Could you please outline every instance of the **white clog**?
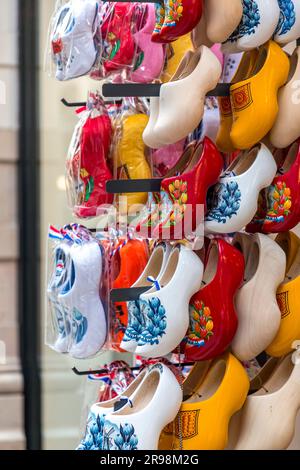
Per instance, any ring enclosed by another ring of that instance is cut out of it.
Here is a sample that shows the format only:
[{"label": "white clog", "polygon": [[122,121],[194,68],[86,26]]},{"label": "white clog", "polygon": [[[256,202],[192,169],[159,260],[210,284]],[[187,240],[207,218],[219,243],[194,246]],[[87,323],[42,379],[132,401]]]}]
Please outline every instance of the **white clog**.
[{"label": "white clog", "polygon": [[237,421],[236,425],[238,426],[237,441],[233,447],[236,450],[283,450],[287,448],[292,441],[295,430],[295,424],[297,413],[300,408],[300,356],[298,350],[295,354],[286,356],[279,364],[270,378],[263,386],[260,390],[248,397]]},{"label": "white clog", "polygon": [[71,267],[73,274],[71,277],[71,282],[58,294],[58,302],[67,310],[70,324],[72,346],[69,352],[72,357],[79,358],[87,358],[96,354],[101,349],[105,342],[107,333],[107,328],[106,317],[99,293],[102,273],[102,255],[100,246],[95,240],[81,244],[73,244],[70,251]]},{"label": "white clog", "polygon": [[[278,148],[285,148],[292,144],[300,135],[300,108],[299,91],[300,69],[300,47],[297,47],[290,58],[290,74],[288,82],[283,87],[279,89],[278,98],[278,103],[279,109],[275,123],[269,134],[271,144]],[[300,1],[299,3],[299,9],[300,7]]]},{"label": "white clog", "polygon": [[78,77],[87,74],[95,63],[97,52],[94,41],[94,36],[97,28],[98,10],[99,6],[97,0],[72,0],[63,5],[59,10],[54,20],[54,26],[51,35],[52,56],[57,68],[56,73],[56,78],[62,81]]},{"label": "white clog", "polygon": [[160,357],[166,355],[175,349],[180,343],[185,336],[189,325],[189,302],[192,296],[200,289],[203,273],[203,264],[199,257],[192,250],[181,244],[177,244],[173,249],[170,255],[164,272],[160,280],[161,287],[160,291],[153,288],[148,292],[140,296],[139,305],[140,312],[145,321],[144,327],[138,341],[138,346],[135,351],[136,354],[146,357]]},{"label": "white clog", "polygon": [[[160,280],[164,272],[171,251],[171,247],[169,244],[162,242],[155,247],[143,272],[139,278],[131,288],[145,287],[149,286],[149,291],[153,285],[153,281],[157,282],[156,287],[157,289],[160,284]],[[121,349],[130,352],[134,352],[137,346],[140,334],[142,333],[145,323],[145,319],[140,311],[139,304],[139,300],[127,302],[128,316],[128,325],[121,344]]]},{"label": "white clog", "polygon": [[229,167],[220,179],[219,183],[211,189],[211,194],[208,199],[208,212],[205,219],[205,233],[231,233],[241,231],[253,218],[257,210],[259,193],[264,188],[270,185],[272,182],[277,170],[277,166],[272,154],[264,144],[260,143],[249,151],[242,152]]},{"label": "white clog", "polygon": [[151,97],[150,99],[149,116],[149,120],[147,125],[143,133],[143,140],[146,146],[150,148],[155,148],[157,149],[163,146],[159,141],[158,143],[154,130],[159,114],[159,104],[160,100],[159,97]]},{"label": "white clog", "polygon": [[51,315],[51,331],[48,332],[47,341],[54,350],[61,353],[67,353],[71,346],[70,323],[67,310],[58,302],[58,296],[72,281],[72,274],[73,270],[70,264],[70,244],[63,242],[56,246],[54,251],[53,266],[53,270],[47,288],[47,294],[49,309],[49,315]]},{"label": "white clog", "polygon": [[145,376],[136,393],[128,403],[120,410],[116,412],[104,414],[99,414],[93,407],[90,413],[88,420],[85,437],[82,441],[77,450],[107,450],[111,451],[158,450],[158,443],[161,432],[166,425],[174,420],[180,408],[183,396],[181,388],[175,376],[168,367],[160,363],[151,367],[148,374]]},{"label": "white clog", "polygon": [[300,37],[300,2],[297,0],[277,0],[280,8],[280,16],[278,24],[275,33],[274,40],[278,43],[282,45],[286,45],[296,40]]},{"label": "white clog", "polygon": [[[166,145],[173,144],[183,139],[197,127],[202,119],[204,111],[204,103],[206,95],[209,91],[215,88],[218,83],[221,76],[222,70],[221,64],[213,52],[205,46],[201,46],[198,50],[194,52],[188,51],[170,82],[162,84],[160,91],[159,106],[159,113],[153,128],[152,124],[156,117],[150,117],[150,127],[147,127],[145,133],[145,142],[153,148],[157,148],[161,145]],[[155,116],[157,111],[157,105],[155,105]]]},{"label": "white clog", "polygon": [[233,241],[233,245],[243,253],[245,260],[245,280],[236,297],[236,308],[238,316],[238,328],[231,345],[233,354],[242,361],[247,361],[257,356],[267,348],[277,334],[280,325],[281,313],[276,298],[277,289],[285,277],[286,258],[284,253],[277,243],[267,236],[262,234],[249,235],[244,233],[237,233]]},{"label": "white clog", "polygon": [[232,33],[238,26],[242,18],[243,8],[242,0],[205,0],[205,8],[206,30],[208,38],[214,43],[221,43],[227,40]]},{"label": "white clog", "polygon": [[[272,37],[278,23],[280,14],[280,9],[277,0],[243,0],[243,15],[242,20],[237,28],[223,46],[224,51],[228,52],[245,51],[259,47],[266,42]],[[233,51],[235,47],[237,51]]]}]

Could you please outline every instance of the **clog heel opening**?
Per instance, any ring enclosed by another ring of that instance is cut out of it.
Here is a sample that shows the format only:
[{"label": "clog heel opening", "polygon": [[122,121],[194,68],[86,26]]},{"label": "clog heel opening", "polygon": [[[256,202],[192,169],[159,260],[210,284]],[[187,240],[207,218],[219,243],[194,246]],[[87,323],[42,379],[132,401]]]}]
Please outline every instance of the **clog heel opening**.
[{"label": "clog heel opening", "polygon": [[259,256],[260,252],[258,244],[255,241],[252,246],[250,252],[249,250],[248,254],[246,261],[245,269],[244,280],[245,283],[250,281],[254,276],[257,271],[259,262]]},{"label": "clog heel opening", "polygon": [[206,400],[212,397],[216,393],[220,386],[223,380],[226,370],[226,364],[225,360],[220,360],[210,369],[206,377],[200,386],[195,392],[193,396],[188,399],[185,403],[195,403]]},{"label": "clog heel opening", "polygon": [[275,158],[278,165],[278,174],[280,175],[288,173],[295,162],[296,159],[298,155],[299,149],[299,144],[300,143],[296,142],[291,145],[286,155],[283,150],[283,156],[280,151],[276,152],[274,158]]},{"label": "clog heel opening", "polygon": [[157,279],[162,267],[164,255],[164,249],[161,245],[161,247],[159,247],[154,251],[152,256],[141,278],[136,282],[135,287],[141,287],[148,286],[152,285],[152,283],[146,279],[150,276],[154,278],[155,279]]},{"label": "clog heel opening", "polygon": [[153,399],[155,392],[157,389],[160,379],[160,375],[159,371],[153,371],[145,380],[142,387],[140,389],[132,400],[132,407],[127,406],[123,409],[119,411],[116,415],[127,415],[134,414],[143,410],[148,406]]},{"label": "clog heel opening", "polygon": [[212,281],[215,277],[217,272],[218,261],[219,257],[219,253],[217,244],[213,244],[209,252],[208,258],[203,277],[202,284],[203,286],[207,285],[212,282]]},{"label": "clog heel opening", "polygon": [[233,173],[237,176],[238,176],[244,173],[249,170],[254,163],[259,153],[260,147],[259,145],[254,147],[248,152],[244,151],[240,153],[240,154],[226,170],[226,173]]},{"label": "clog heel opening", "polygon": [[274,393],[278,391],[286,384],[290,377],[294,369],[294,365],[291,359],[291,354],[290,354],[284,358],[271,376],[267,382],[265,382],[262,388],[253,394],[255,396],[259,396]]},{"label": "clog heel opening", "polygon": [[179,262],[179,250],[177,249],[172,252],[168,261],[168,263],[165,272],[164,272],[160,282],[161,286],[164,287],[170,282],[173,277]]}]

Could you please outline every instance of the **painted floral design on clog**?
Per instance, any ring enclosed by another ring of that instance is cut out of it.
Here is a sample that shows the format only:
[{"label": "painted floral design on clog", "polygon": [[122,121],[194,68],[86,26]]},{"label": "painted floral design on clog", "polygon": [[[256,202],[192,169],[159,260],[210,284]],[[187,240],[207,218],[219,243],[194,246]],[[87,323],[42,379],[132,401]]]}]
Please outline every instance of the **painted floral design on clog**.
[{"label": "painted floral design on clog", "polygon": [[165,9],[160,3],[156,3],[155,5],[156,21],[155,27],[153,33],[155,34],[159,34],[161,30],[165,20]]},{"label": "painted floral design on clog", "polygon": [[188,201],[188,182],[178,179],[173,183],[169,185],[168,192],[161,190],[161,210],[160,217],[162,221],[169,217],[167,224],[164,225],[164,229],[165,228],[177,225],[176,224],[181,222],[184,217],[184,214],[186,210],[186,205]]},{"label": "painted floral design on clog", "polygon": [[209,209],[206,217],[206,221],[211,221],[215,220],[219,223],[225,224],[227,220],[232,218],[233,216],[237,214],[240,208],[241,198],[241,192],[238,183],[235,181],[231,181],[227,183],[220,183],[215,186],[211,191],[208,197],[208,205]]},{"label": "painted floral design on clog", "polygon": [[204,302],[199,300],[195,300],[195,302],[190,305],[190,325],[188,334],[187,339],[187,347],[192,346],[199,347],[204,346],[207,341],[209,341],[210,337],[213,336],[213,327],[214,329],[213,318],[210,309]]},{"label": "painted floral design on clog", "polygon": [[128,316],[128,325],[124,335],[123,341],[126,342],[134,340],[138,340],[137,339],[144,329],[145,323],[143,316],[141,313],[138,300],[132,301],[127,302]]},{"label": "painted floral design on clog", "polygon": [[75,308],[73,309],[72,330],[72,335],[74,340],[76,344],[80,343],[83,339],[87,331],[88,327],[88,321],[86,317],[82,315],[80,311]]},{"label": "painted floral design on clog", "polygon": [[166,311],[159,298],[154,297],[149,300],[140,300],[139,305],[140,311],[143,316],[145,320],[145,326],[138,340],[138,346],[143,346],[147,344],[156,345],[154,344],[159,344],[159,341],[166,333],[167,324],[166,319]]},{"label": "painted floral design on clog", "polygon": [[280,36],[285,34],[291,30],[294,25],[296,21],[296,14],[294,4],[295,3],[291,0],[278,0],[278,2],[280,9],[280,17],[278,25],[276,29],[275,34],[279,35]]},{"label": "painted floral design on clog", "polygon": [[277,223],[283,222],[285,217],[286,217],[290,214],[292,205],[291,190],[287,186],[285,182],[279,182],[274,185],[270,186],[267,193],[268,209],[267,216],[266,214],[265,224],[272,223],[276,222]]},{"label": "painted floral design on clog", "polygon": [[171,27],[175,27],[178,22],[183,15],[183,9],[182,0],[170,0],[168,3],[166,11],[166,19],[165,26]]},{"label": "painted floral design on clog", "polygon": [[255,34],[257,28],[260,24],[260,19],[261,21],[260,14],[258,4],[253,0],[243,0],[243,17],[241,22],[237,28],[232,34],[227,41],[233,42],[231,43],[236,42],[244,36],[249,35]]},{"label": "painted floral design on clog", "polygon": [[85,437],[77,448],[77,450],[109,450],[128,451],[137,450],[138,440],[133,425],[127,423],[119,426],[107,420],[106,419],[105,415],[99,415],[97,416],[91,411],[88,420]]}]

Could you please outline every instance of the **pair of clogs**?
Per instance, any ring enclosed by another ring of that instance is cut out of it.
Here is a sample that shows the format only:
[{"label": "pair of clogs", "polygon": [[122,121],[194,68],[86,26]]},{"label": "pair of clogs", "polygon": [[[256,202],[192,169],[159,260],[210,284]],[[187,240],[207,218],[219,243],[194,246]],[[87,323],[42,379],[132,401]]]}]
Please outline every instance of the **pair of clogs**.
[{"label": "pair of clogs", "polygon": [[128,324],[121,345],[121,349],[146,357],[160,357],[169,353],[178,346],[185,335],[189,324],[189,302],[191,297],[200,288],[203,271],[203,266],[202,262],[195,252],[182,244],[175,245],[172,250],[167,243],[160,243],[154,250],[145,269],[140,277],[132,287],[149,287],[149,289],[136,300],[127,303],[128,315]]},{"label": "pair of clogs", "polygon": [[91,408],[88,418],[84,437],[76,450],[128,451],[141,450],[157,450],[160,433],[169,422],[174,419],[180,407],[182,400],[182,390],[174,374],[168,367],[161,363],[157,363],[149,368],[143,370],[122,394],[114,399],[94,404]]},{"label": "pair of clogs", "polygon": [[278,91],[287,81],[290,68],[289,60],[285,52],[272,40],[263,45],[257,50],[246,52],[233,79],[230,89],[230,98],[220,98],[221,125],[217,139],[217,144],[220,149],[227,152],[236,149],[248,149],[264,138],[272,128],[278,115]]}]

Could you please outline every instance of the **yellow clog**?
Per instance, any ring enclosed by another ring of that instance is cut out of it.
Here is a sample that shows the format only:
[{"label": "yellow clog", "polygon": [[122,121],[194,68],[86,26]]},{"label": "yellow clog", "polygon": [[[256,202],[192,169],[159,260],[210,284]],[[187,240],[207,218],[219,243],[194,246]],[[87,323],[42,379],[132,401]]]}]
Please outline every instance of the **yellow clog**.
[{"label": "yellow clog", "polygon": [[[218,100],[220,115],[220,125],[216,140],[216,144],[218,148],[221,152],[228,153],[233,152],[235,148],[231,140],[230,135],[231,130],[233,122],[232,106],[231,105],[230,97],[219,97]],[[255,64],[258,55],[258,51],[254,49],[250,51],[243,54],[241,61],[235,74],[232,80],[232,84],[239,82],[244,79],[248,78]]]},{"label": "yellow clog", "polygon": [[287,259],[287,266],[285,282],[279,288],[277,292],[277,299],[281,312],[281,321],[278,333],[270,345],[266,350],[267,354],[274,357],[280,357],[289,353],[292,349],[293,342],[300,339],[300,299],[299,295],[300,287],[300,240],[292,231],[287,233],[278,235],[276,240],[286,253]]},{"label": "yellow clog", "polygon": [[[151,170],[146,157],[146,148],[142,136],[149,119],[147,115],[143,114],[134,114],[126,117],[122,120],[122,125],[121,138],[117,150],[117,157],[118,175],[119,179],[147,179],[151,178]],[[132,205],[141,204],[146,204],[148,195],[147,193],[130,193],[121,195],[127,197],[128,210],[133,209]]]},{"label": "yellow clog", "polygon": [[231,417],[242,407],[246,399],[249,388],[249,379],[241,363],[231,353],[226,353],[213,362],[206,376],[192,397],[189,398],[183,402],[178,417],[163,431],[164,435],[169,435],[170,439],[170,450],[180,450],[182,441],[182,450],[222,450],[226,448],[228,437],[228,428]]},{"label": "yellow clog", "polygon": [[165,83],[169,82],[174,75],[186,52],[190,51],[194,51],[193,42],[192,44],[191,34],[186,34],[167,46],[168,48],[168,55],[167,64],[165,69],[161,77],[161,82]]},{"label": "yellow clog", "polygon": [[284,85],[288,78],[289,70],[289,61],[285,52],[274,41],[270,40],[259,48],[258,57],[250,75],[247,79],[236,83],[231,86],[230,92],[230,96],[233,113],[233,122],[230,137],[235,148],[240,149],[246,149],[250,148],[263,139],[271,129],[276,119],[278,111],[278,99],[277,97],[279,88]]}]

